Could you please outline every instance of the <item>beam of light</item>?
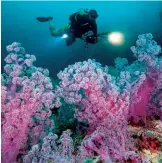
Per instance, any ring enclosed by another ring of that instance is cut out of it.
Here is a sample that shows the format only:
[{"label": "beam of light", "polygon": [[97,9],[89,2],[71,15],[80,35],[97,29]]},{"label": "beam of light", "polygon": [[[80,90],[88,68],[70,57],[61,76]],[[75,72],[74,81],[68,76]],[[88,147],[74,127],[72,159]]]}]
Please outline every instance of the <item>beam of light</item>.
[{"label": "beam of light", "polygon": [[68,36],[69,35],[65,34],[61,37],[63,38],[67,38]]},{"label": "beam of light", "polygon": [[119,45],[123,44],[124,40],[124,35],[122,33],[118,32],[113,32],[108,35],[108,40],[111,44],[115,45]]}]

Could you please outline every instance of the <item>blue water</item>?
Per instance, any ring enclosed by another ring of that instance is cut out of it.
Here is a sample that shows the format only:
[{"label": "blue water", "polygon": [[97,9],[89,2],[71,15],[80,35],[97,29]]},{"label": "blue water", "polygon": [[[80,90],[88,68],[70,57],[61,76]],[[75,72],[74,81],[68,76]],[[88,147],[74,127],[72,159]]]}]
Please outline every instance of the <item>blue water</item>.
[{"label": "blue water", "polygon": [[[65,2],[19,2],[2,2],[2,69],[4,65],[3,61],[7,53],[5,47],[13,42],[20,42],[25,49],[27,53],[36,55],[37,60],[35,65],[50,69],[50,76],[55,78],[57,73],[62,69],[75,62],[86,60],[89,58],[94,59],[104,65],[113,65],[115,57],[126,57],[130,62],[134,59],[130,50],[130,46],[134,45],[138,35],[144,33],[152,33],[158,44],[162,45],[162,21],[160,18],[160,14],[162,11],[162,2],[124,2],[120,1],[120,2]],[[48,23],[39,23],[35,18],[39,16],[54,16],[53,22],[56,28],[58,28],[67,24],[69,15],[75,12],[80,8],[97,9],[99,16],[97,20],[98,28],[98,32],[110,32],[116,31],[123,32],[125,36],[125,44],[121,46],[113,46],[105,39],[101,40],[98,44],[89,46],[87,50],[84,47],[84,42],[79,40],[70,47],[66,47],[64,40],[60,38],[51,37],[48,27]]]}]

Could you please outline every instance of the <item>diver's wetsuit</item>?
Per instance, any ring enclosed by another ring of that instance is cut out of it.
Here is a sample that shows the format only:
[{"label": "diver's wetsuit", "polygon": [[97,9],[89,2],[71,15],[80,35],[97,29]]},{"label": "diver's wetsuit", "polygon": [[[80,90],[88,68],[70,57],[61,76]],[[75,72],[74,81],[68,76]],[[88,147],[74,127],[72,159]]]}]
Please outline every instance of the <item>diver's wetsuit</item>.
[{"label": "diver's wetsuit", "polygon": [[71,22],[71,28],[74,32],[75,37],[81,38],[83,34],[84,34],[91,30],[92,31],[93,31],[95,37],[97,37],[97,26],[95,18],[94,20],[90,19],[88,14],[86,15],[80,15],[79,13],[75,13],[71,15],[69,19]]},{"label": "diver's wetsuit", "polygon": [[[89,11],[83,10],[82,10],[73,14],[69,17],[70,22],[67,26],[61,27],[63,28],[57,29],[55,28],[51,21],[54,18],[52,17],[37,17],[36,19],[40,22],[49,22],[49,29],[52,36],[62,36],[63,34],[67,34],[68,37],[66,39],[66,45],[68,46],[72,44],[76,41],[76,38],[79,38],[85,40],[86,43],[90,43],[95,44],[97,41],[97,27],[96,20],[95,20],[98,16],[97,12],[93,9]],[[90,37],[84,37],[84,34],[86,34],[86,32]],[[91,33],[88,34],[88,32],[91,31],[94,33],[89,32]],[[92,35],[94,37],[91,37]]]}]

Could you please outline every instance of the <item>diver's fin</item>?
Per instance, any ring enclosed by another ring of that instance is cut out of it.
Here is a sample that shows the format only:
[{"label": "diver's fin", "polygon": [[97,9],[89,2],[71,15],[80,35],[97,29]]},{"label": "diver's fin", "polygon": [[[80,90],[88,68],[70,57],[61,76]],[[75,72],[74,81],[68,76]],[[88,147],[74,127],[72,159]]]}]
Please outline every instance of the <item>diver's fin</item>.
[{"label": "diver's fin", "polygon": [[36,19],[40,22],[46,22],[50,20],[53,20],[53,17],[37,17]]}]

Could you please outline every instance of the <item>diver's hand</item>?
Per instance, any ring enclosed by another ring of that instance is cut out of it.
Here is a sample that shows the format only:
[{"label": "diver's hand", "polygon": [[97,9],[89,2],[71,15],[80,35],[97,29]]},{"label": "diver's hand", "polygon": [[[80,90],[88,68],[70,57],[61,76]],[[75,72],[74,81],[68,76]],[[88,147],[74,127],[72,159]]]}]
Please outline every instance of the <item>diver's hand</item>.
[{"label": "diver's hand", "polygon": [[96,36],[94,36],[94,44],[97,43],[98,43],[98,37]]},{"label": "diver's hand", "polygon": [[80,39],[83,40],[87,39],[86,38],[85,34],[84,36],[83,34]]},{"label": "diver's hand", "polygon": [[96,41],[97,44],[98,41],[98,37],[95,37]]}]

